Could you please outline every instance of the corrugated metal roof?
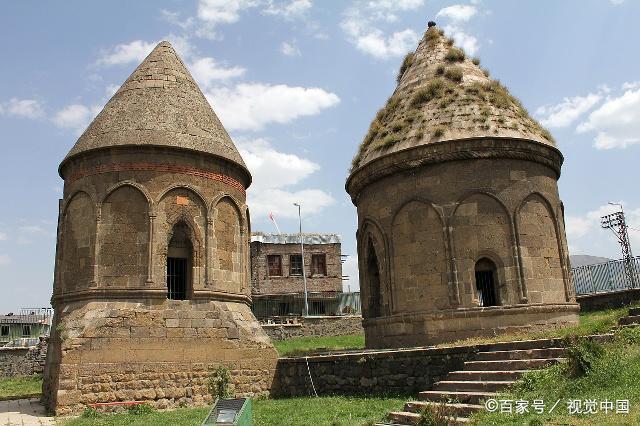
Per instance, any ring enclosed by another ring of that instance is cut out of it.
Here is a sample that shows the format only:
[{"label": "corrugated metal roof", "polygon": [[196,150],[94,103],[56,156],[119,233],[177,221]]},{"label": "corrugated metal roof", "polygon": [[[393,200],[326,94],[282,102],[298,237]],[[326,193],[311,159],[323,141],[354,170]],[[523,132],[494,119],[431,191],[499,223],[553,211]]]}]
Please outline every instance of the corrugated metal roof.
[{"label": "corrugated metal roof", "polygon": [[[251,234],[251,242],[259,242],[267,244],[300,244],[300,234],[283,234],[263,233],[257,232]],[[304,233],[303,234],[303,240],[304,244],[330,244],[341,243],[341,237],[337,234]]]}]

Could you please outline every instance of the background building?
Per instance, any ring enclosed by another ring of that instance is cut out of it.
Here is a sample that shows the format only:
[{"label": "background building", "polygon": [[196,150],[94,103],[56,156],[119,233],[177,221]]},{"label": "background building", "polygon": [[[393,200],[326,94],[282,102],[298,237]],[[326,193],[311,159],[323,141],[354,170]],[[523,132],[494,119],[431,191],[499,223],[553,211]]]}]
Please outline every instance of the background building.
[{"label": "background building", "polygon": [[[257,317],[299,315],[303,312],[304,301],[302,296],[304,291],[300,238],[299,234],[274,234],[257,232],[251,234],[251,288],[253,300],[253,310]],[[340,307],[338,302],[334,303],[337,294],[342,293],[342,260],[340,236],[335,234],[323,234],[307,233],[303,235],[304,251],[304,263],[307,280],[307,289],[309,296],[309,313],[319,315],[334,315]]]},{"label": "background building", "polygon": [[48,336],[51,326],[52,308],[22,308],[19,314],[10,313],[6,315],[0,315],[0,347],[10,342],[20,339],[36,339],[41,336]]}]

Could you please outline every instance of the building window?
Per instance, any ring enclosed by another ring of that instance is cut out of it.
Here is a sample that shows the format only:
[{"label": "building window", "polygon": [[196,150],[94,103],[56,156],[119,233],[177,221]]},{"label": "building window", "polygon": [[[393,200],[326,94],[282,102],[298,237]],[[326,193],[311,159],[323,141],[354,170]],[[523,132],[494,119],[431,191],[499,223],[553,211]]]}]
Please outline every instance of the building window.
[{"label": "building window", "polygon": [[313,254],[312,257],[312,275],[320,275],[325,276],[327,275],[326,262],[326,254]]},{"label": "building window", "polygon": [[26,337],[31,336],[31,325],[23,325],[22,328],[22,336]]},{"label": "building window", "polygon": [[268,276],[282,276],[282,261],[280,255],[267,255],[268,271]]},{"label": "building window", "polygon": [[191,277],[190,270],[192,266],[193,248],[189,237],[191,233],[189,228],[184,222],[180,222],[173,226],[171,238],[168,245],[167,258],[167,273],[166,277],[167,283],[167,298],[174,300],[185,300],[189,298],[191,287]]},{"label": "building window", "polygon": [[8,325],[2,325],[0,328],[0,336],[4,337],[9,336],[9,334],[10,330]]},{"label": "building window", "polygon": [[295,254],[297,255],[290,255],[290,275],[302,275],[302,257],[303,256]]}]

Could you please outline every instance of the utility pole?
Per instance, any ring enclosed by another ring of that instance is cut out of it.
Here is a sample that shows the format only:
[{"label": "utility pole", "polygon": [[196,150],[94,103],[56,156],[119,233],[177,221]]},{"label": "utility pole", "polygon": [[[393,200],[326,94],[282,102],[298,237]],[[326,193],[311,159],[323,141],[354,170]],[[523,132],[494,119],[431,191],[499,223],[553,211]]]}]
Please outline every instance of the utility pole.
[{"label": "utility pole", "polygon": [[608,204],[620,206],[620,211],[609,214],[601,217],[601,226],[605,229],[611,229],[618,240],[621,247],[623,262],[625,267],[625,271],[629,279],[630,284],[632,288],[637,288],[636,282],[635,263],[632,253],[631,246],[628,234],[628,227],[625,218],[622,204],[610,202]]},{"label": "utility pole", "polygon": [[301,250],[302,274],[303,278],[304,292],[304,317],[308,316],[308,301],[307,284],[305,267],[304,256],[304,249],[302,229],[301,212],[301,205],[297,203],[293,204],[298,207],[299,219],[299,231]]}]

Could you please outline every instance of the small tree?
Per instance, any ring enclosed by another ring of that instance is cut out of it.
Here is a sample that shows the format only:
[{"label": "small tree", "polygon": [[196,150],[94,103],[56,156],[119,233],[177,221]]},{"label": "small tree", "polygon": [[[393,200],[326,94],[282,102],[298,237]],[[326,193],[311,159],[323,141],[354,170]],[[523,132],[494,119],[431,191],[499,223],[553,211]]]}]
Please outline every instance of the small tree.
[{"label": "small tree", "polygon": [[214,369],[211,367],[209,377],[207,381],[207,387],[208,391],[214,400],[218,398],[228,398],[232,396],[232,392],[230,390],[230,373],[228,368],[224,365],[220,365]]}]

